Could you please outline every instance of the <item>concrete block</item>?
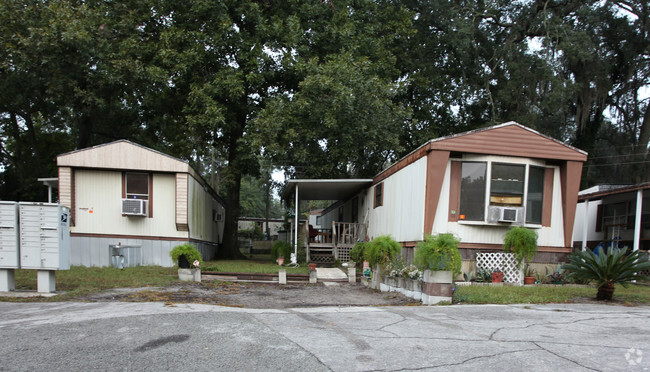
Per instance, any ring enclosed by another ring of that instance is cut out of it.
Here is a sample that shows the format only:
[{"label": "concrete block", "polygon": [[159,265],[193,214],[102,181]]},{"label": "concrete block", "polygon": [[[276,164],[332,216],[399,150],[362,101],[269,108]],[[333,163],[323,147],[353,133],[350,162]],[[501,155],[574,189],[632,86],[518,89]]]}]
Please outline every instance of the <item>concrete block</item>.
[{"label": "concrete block", "polygon": [[310,270],[309,277],[309,282],[310,284],[314,284],[317,283],[317,271],[315,270]]},{"label": "concrete block", "polygon": [[348,267],[348,275],[349,283],[356,283],[356,269],[353,264],[352,267]]},{"label": "concrete block", "polygon": [[196,268],[192,269],[186,268],[179,268],[178,271],[179,280],[184,281],[188,281],[201,282],[201,270]]},{"label": "concrete block", "polygon": [[37,292],[42,293],[50,293],[55,292],[56,288],[55,281],[55,270],[38,270],[37,275]]},{"label": "concrete block", "polygon": [[279,284],[287,285],[286,269],[282,269],[280,270],[279,271]]},{"label": "concrete block", "polygon": [[6,292],[15,290],[15,269],[0,269],[0,292]]}]

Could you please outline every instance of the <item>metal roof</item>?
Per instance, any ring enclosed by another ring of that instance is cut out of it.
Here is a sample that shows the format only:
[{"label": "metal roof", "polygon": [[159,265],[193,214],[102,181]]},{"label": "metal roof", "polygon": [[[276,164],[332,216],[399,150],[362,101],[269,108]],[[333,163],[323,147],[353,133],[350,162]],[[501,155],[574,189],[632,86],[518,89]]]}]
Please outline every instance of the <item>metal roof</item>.
[{"label": "metal roof", "polygon": [[292,179],[287,181],[287,185],[283,193],[283,199],[289,199],[294,193],[297,186],[298,189],[298,196],[300,200],[345,200],[359,192],[363,189],[372,185],[373,179]]}]

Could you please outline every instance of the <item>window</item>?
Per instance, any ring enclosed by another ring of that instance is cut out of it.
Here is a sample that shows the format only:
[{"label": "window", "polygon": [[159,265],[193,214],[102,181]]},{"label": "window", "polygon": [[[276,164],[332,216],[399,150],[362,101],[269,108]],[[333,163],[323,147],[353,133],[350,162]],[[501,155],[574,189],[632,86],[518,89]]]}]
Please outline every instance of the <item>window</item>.
[{"label": "window", "polygon": [[526,204],[526,223],[533,224],[542,224],[543,201],[544,181],[545,168],[531,166],[529,170],[528,186]]},{"label": "window", "polygon": [[383,183],[382,183],[375,185],[374,204],[374,209],[383,205]]},{"label": "window", "polygon": [[126,173],[125,178],[125,187],[126,193],[125,198],[130,199],[134,199],[149,200],[149,175],[145,173]]},{"label": "window", "polygon": [[344,218],[344,208],[342,205],[338,210],[338,222],[343,222]]},{"label": "window", "polygon": [[322,216],[318,215],[320,216],[316,216],[316,225],[320,226],[321,224]]},{"label": "window", "polygon": [[461,187],[460,196],[459,219],[471,221],[483,221],[485,217],[485,198],[486,176],[486,163],[482,162],[463,162],[461,169]]},{"label": "window", "polygon": [[525,165],[515,165],[495,163],[492,166],[490,192],[490,205],[505,206],[521,206],[523,202],[524,189]]},{"label": "window", "polygon": [[[466,161],[461,163],[460,172],[460,190],[458,220],[485,222],[487,217],[490,223],[494,217],[494,207],[525,207],[525,222],[529,224],[542,224],[543,200],[546,168],[521,164],[514,164]],[[489,210],[489,216],[485,215]]]}]

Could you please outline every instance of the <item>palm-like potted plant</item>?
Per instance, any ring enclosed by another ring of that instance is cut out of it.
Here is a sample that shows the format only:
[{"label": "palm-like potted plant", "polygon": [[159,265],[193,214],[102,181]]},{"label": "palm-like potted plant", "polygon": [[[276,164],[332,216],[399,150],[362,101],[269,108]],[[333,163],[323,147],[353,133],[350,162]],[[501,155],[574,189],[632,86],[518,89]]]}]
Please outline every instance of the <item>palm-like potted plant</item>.
[{"label": "palm-like potted plant", "polygon": [[615,284],[620,284],[624,286],[633,280],[647,280],[646,276],[641,274],[642,271],[650,269],[650,262],[645,257],[641,256],[640,251],[634,251],[625,257],[626,249],[608,248],[606,254],[600,246],[597,254],[590,250],[576,252],[570,255],[568,264],[563,265],[563,269],[572,273],[573,277],[583,280],[594,281],[598,289],[596,298],[599,300],[611,300],[615,289]]},{"label": "palm-like potted plant", "polygon": [[286,257],[290,257],[291,251],[291,246],[287,241],[277,240],[273,245],[271,249],[271,258],[276,261],[279,266],[282,266],[284,262]]}]

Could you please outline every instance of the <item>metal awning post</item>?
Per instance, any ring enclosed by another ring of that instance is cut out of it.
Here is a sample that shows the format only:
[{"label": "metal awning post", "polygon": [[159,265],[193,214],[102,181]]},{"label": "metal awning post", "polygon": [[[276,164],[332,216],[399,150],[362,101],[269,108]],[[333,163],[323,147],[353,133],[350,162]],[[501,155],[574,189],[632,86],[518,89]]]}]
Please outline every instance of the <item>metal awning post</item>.
[{"label": "metal awning post", "polygon": [[588,229],[588,222],[589,216],[588,214],[589,210],[589,206],[590,200],[586,198],[585,202],[584,213],[583,223],[582,230],[583,228],[582,235],[582,251],[586,251],[587,247]]},{"label": "metal awning post", "polygon": [[298,263],[297,262],[297,253],[298,237],[298,233],[299,211],[299,188],[298,184],[296,184],[295,193],[295,211],[294,218],[295,222],[294,241],[294,255],[292,258],[291,262],[294,264]]},{"label": "metal awning post", "polygon": [[636,209],[634,233],[633,251],[637,251],[640,247],[641,222],[642,214],[643,192],[642,188],[637,191],[636,205]]}]

